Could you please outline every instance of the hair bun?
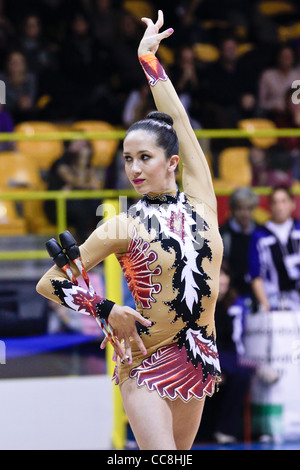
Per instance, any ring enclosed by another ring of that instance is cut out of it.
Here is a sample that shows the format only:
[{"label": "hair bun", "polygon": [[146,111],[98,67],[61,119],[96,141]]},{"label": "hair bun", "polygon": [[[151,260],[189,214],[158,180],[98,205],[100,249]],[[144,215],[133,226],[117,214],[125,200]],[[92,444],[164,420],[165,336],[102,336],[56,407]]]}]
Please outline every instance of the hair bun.
[{"label": "hair bun", "polygon": [[157,111],[153,111],[148,114],[146,118],[152,120],[161,121],[159,122],[164,122],[169,125],[172,126],[173,126],[173,121],[172,117],[165,113]]}]

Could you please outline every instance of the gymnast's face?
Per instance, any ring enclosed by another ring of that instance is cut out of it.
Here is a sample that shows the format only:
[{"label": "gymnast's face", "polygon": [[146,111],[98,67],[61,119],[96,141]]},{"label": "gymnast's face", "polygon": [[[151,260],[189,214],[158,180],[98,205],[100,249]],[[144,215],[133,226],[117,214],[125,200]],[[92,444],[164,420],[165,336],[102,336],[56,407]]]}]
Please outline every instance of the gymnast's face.
[{"label": "gymnast's face", "polygon": [[175,172],[178,162],[178,156],[174,155],[170,159],[166,158],[164,149],[156,145],[155,134],[141,130],[134,130],[128,134],[124,142],[123,151],[125,163],[125,170],[128,178],[134,188],[139,194],[160,193],[176,189]]}]

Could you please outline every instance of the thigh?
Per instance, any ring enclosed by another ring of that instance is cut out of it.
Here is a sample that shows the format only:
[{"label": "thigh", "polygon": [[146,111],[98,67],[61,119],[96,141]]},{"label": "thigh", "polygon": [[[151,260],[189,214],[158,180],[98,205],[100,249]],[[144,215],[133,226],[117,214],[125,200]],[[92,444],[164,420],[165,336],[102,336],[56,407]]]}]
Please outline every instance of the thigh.
[{"label": "thigh", "polygon": [[172,407],[173,403],[170,400],[161,398],[156,391],[150,391],[145,387],[137,387],[135,380],[127,379],[120,387],[124,408],[140,450],[176,450],[176,446],[173,435],[173,424]]},{"label": "thigh", "polygon": [[188,402],[185,402],[178,397],[172,404],[173,428],[174,439],[178,450],[188,450],[192,447],[200,425],[204,406],[205,398],[201,400],[192,399]]}]

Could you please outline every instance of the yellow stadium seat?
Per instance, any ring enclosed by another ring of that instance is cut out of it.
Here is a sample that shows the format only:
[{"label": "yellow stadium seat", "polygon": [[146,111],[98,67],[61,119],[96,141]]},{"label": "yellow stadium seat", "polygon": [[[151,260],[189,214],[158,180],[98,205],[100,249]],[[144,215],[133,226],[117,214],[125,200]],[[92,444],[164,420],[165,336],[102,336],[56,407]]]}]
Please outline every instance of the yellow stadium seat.
[{"label": "yellow stadium seat", "polygon": [[[23,193],[27,191],[38,191],[46,189],[45,183],[41,180],[40,174],[34,163],[32,162],[30,157],[27,157],[17,152],[0,152],[0,191],[17,191]],[[56,227],[49,223],[44,213],[42,200],[26,200],[22,202],[23,217],[22,222],[26,224],[28,232],[38,234],[50,234],[55,233]]]},{"label": "yellow stadium seat", "polygon": [[237,50],[238,56],[240,57],[254,49],[254,45],[251,43],[243,43],[238,45]]},{"label": "yellow stadium seat", "polygon": [[158,51],[159,59],[166,64],[166,65],[171,66],[174,64],[174,52],[169,48],[162,44],[161,44]]},{"label": "yellow stadium seat", "polygon": [[[249,118],[251,119],[246,119],[238,121],[238,127],[243,130],[250,132],[257,130],[271,129],[276,129],[276,126],[274,122],[268,119],[258,118]],[[253,137],[249,139],[253,145],[264,149],[276,144],[278,139],[275,137]]]},{"label": "yellow stadium seat", "polygon": [[207,30],[214,29],[227,29],[231,27],[231,25],[228,21],[222,20],[207,20],[202,22],[202,27]]},{"label": "yellow stadium seat", "polygon": [[291,3],[284,1],[268,1],[268,0],[260,3],[258,7],[260,13],[266,16],[274,16],[287,13],[292,13],[296,12],[294,7]]},{"label": "yellow stadium seat", "polygon": [[56,123],[55,125],[58,130],[59,131],[63,132],[67,132],[71,131],[72,124],[62,123]]},{"label": "yellow stadium seat", "polygon": [[15,203],[12,201],[2,200],[0,203],[0,236],[18,236],[25,235],[27,232],[26,223],[25,219],[19,216],[16,209]]},{"label": "yellow stadium seat", "polygon": [[202,61],[205,62],[214,62],[218,60],[219,58],[219,51],[217,47],[211,44],[201,43],[196,43],[194,46],[194,52],[197,59]]},{"label": "yellow stadium seat", "polygon": [[230,147],[225,149],[220,153],[219,160],[219,172],[221,181],[226,185],[239,186],[246,186],[251,185],[252,176],[252,172],[251,165],[249,161],[249,149],[246,147]]},{"label": "yellow stadium seat", "polygon": [[0,152],[0,186],[1,190],[19,190],[28,189],[32,190],[41,189],[42,181],[38,170],[30,158],[18,152],[10,151]]},{"label": "yellow stadium seat", "polygon": [[288,26],[279,26],[277,30],[278,34],[279,42],[284,43],[291,40],[299,39],[300,37],[300,22],[297,22],[293,24]]},{"label": "yellow stadium seat", "polygon": [[26,221],[29,232],[34,234],[43,235],[48,235],[55,234],[57,229],[56,226],[51,224],[48,220],[45,214],[43,207],[43,201],[39,200],[35,200],[31,201],[25,201],[23,204],[23,216]]},{"label": "yellow stadium seat", "polygon": [[49,95],[42,95],[38,100],[36,104],[36,107],[40,110],[46,107],[52,100],[51,96]]},{"label": "yellow stadium seat", "polygon": [[155,11],[153,7],[149,1],[137,0],[125,0],[123,3],[123,8],[131,13],[139,20],[143,17],[153,18],[151,19],[155,20],[154,16],[156,12]]},{"label": "yellow stadium seat", "polygon": [[[90,140],[93,148],[93,158],[92,162],[93,166],[105,168],[111,164],[119,144],[119,140],[111,139],[106,140]],[[78,121],[72,125],[71,130],[76,130],[90,132],[102,132],[106,131],[110,132],[115,130],[114,126],[107,122],[103,121]]]},{"label": "yellow stadium seat", "polygon": [[[16,141],[16,149],[24,155],[30,157],[39,169],[44,170],[48,170],[54,161],[62,155],[64,150],[63,142],[60,140],[53,140],[43,141],[37,140],[39,141]],[[58,132],[59,130],[54,124],[46,122],[33,122],[26,122],[20,123],[15,126],[15,132],[22,133],[28,136],[33,136],[39,133],[49,133]]]}]

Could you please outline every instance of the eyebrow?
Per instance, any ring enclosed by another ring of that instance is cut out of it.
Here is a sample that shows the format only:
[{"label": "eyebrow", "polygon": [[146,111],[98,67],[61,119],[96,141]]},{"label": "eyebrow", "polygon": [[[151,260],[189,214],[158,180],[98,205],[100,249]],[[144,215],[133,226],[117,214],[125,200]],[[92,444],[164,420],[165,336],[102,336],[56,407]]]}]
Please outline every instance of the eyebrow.
[{"label": "eyebrow", "polygon": [[[142,150],[138,152],[137,153],[137,154],[150,153],[150,151],[148,150]],[[123,152],[123,155],[130,155],[130,152]]]}]

